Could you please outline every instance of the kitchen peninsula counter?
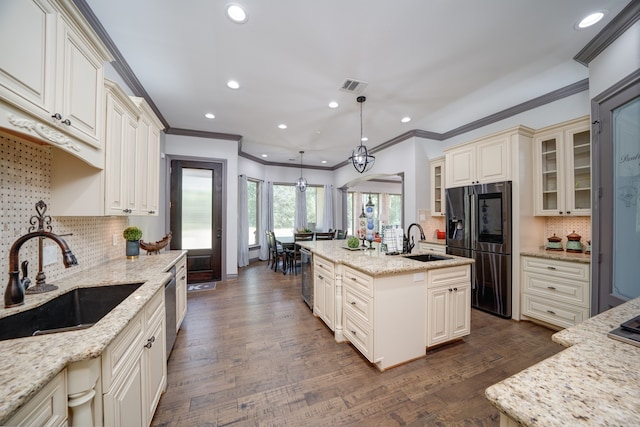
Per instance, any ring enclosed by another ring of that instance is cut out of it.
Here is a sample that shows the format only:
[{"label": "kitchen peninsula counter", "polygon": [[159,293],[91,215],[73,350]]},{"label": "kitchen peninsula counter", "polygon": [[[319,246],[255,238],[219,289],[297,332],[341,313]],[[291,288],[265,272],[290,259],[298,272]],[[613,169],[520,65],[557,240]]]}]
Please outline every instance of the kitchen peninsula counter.
[{"label": "kitchen peninsula counter", "polygon": [[170,279],[168,271],[181,257],[186,251],[164,251],[157,255],[141,255],[138,259],[128,260],[124,257],[109,261],[103,264],[82,270],[81,266],[73,267],[74,271],[70,275],[52,282],[60,288],[49,293],[25,295],[25,305],[9,309],[0,308],[0,317],[5,317],[37,306],[53,298],[76,288],[114,285],[130,283],[144,283],[134,293],[89,329],[29,337],[2,341],[0,355],[0,425],[67,366],[72,363],[99,357],[112,340],[118,335],[145,305]]},{"label": "kitchen peninsula counter", "polygon": [[488,388],[485,393],[487,397],[500,411],[508,422],[517,422],[526,426],[611,425],[637,425],[640,415],[640,348],[609,338],[606,334],[623,322],[640,314],[640,297],[630,301],[553,335],[552,340],[569,348]]}]

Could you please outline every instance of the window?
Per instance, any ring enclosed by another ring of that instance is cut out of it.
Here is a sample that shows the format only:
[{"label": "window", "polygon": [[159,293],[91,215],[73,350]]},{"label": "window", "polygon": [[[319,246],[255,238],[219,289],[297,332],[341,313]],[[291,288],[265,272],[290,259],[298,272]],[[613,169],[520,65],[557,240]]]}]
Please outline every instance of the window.
[{"label": "window", "polygon": [[324,214],[325,194],[324,187],[314,186],[309,186],[305,192],[306,198],[307,222],[307,228],[316,231],[329,231],[327,230],[322,230],[324,219]]},{"label": "window", "polygon": [[248,212],[248,245],[250,246],[259,245],[259,240],[258,231],[259,227],[260,197],[260,182],[253,179],[247,179]]},{"label": "window", "polygon": [[374,230],[379,233],[384,225],[402,225],[402,195],[398,194],[378,193],[350,192],[347,195],[347,209],[348,235],[357,235],[358,219],[362,212],[362,208],[365,207],[369,200],[370,195],[371,201],[374,205]]},{"label": "window", "polygon": [[274,234],[277,236],[293,236],[293,231],[295,224],[295,195],[296,187],[293,185],[273,184],[273,208]]}]

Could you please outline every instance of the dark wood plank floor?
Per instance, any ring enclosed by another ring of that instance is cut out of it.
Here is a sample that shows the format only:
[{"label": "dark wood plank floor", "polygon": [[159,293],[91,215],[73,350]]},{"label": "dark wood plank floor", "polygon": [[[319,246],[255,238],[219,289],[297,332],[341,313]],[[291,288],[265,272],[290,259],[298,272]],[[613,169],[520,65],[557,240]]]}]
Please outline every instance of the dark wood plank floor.
[{"label": "dark wood plank floor", "polygon": [[156,426],[335,426],[353,425],[374,426],[499,426],[498,412],[484,397],[485,388],[561,350],[550,338],[553,331],[534,324],[501,319],[472,309],[471,335],[462,341],[429,352],[425,358],[380,373],[349,344],[337,344],[328,328],[314,316],[300,298],[299,277],[270,271],[262,261],[241,269],[237,280],[219,284],[215,290],[188,293],[188,312],[168,363],[168,389],[161,399],[152,424]]}]

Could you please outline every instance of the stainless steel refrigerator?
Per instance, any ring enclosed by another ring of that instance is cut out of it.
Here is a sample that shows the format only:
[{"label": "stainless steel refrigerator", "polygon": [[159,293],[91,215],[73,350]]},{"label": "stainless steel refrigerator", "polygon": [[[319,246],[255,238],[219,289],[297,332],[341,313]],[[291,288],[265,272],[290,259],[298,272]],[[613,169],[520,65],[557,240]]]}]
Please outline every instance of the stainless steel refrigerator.
[{"label": "stainless steel refrigerator", "polygon": [[475,185],[446,189],[446,220],[447,234],[446,239],[447,253],[475,259],[475,263],[472,267],[471,300],[472,307],[506,318],[511,318],[511,279],[512,275],[511,266],[512,231],[511,181]]}]

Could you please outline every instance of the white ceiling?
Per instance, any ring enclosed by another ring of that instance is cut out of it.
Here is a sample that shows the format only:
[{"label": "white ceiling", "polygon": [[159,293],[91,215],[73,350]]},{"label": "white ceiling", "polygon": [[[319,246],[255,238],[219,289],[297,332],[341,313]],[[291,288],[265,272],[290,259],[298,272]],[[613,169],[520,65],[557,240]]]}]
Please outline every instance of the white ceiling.
[{"label": "white ceiling", "polygon": [[[86,0],[171,128],[242,135],[242,151],[256,157],[267,154],[267,162],[300,164],[299,150],[304,150],[304,165],[333,166],[345,160],[360,140],[359,106],[355,95],[338,90],[346,78],[367,81],[363,114],[366,145],[372,148],[413,129],[442,133],[589,77],[587,68],[572,59],[630,0],[237,0],[248,12],[248,21],[240,26],[225,17],[226,0]],[[577,31],[573,24],[594,10],[608,10],[604,20],[589,29]],[[241,88],[233,91],[225,85],[230,78],[239,81]],[[328,108],[329,101],[338,101],[340,108]],[[404,115],[413,118],[408,124],[399,122]],[[203,116],[209,111],[217,117],[211,121]],[[288,125],[286,130],[277,129],[280,122]]]}]

